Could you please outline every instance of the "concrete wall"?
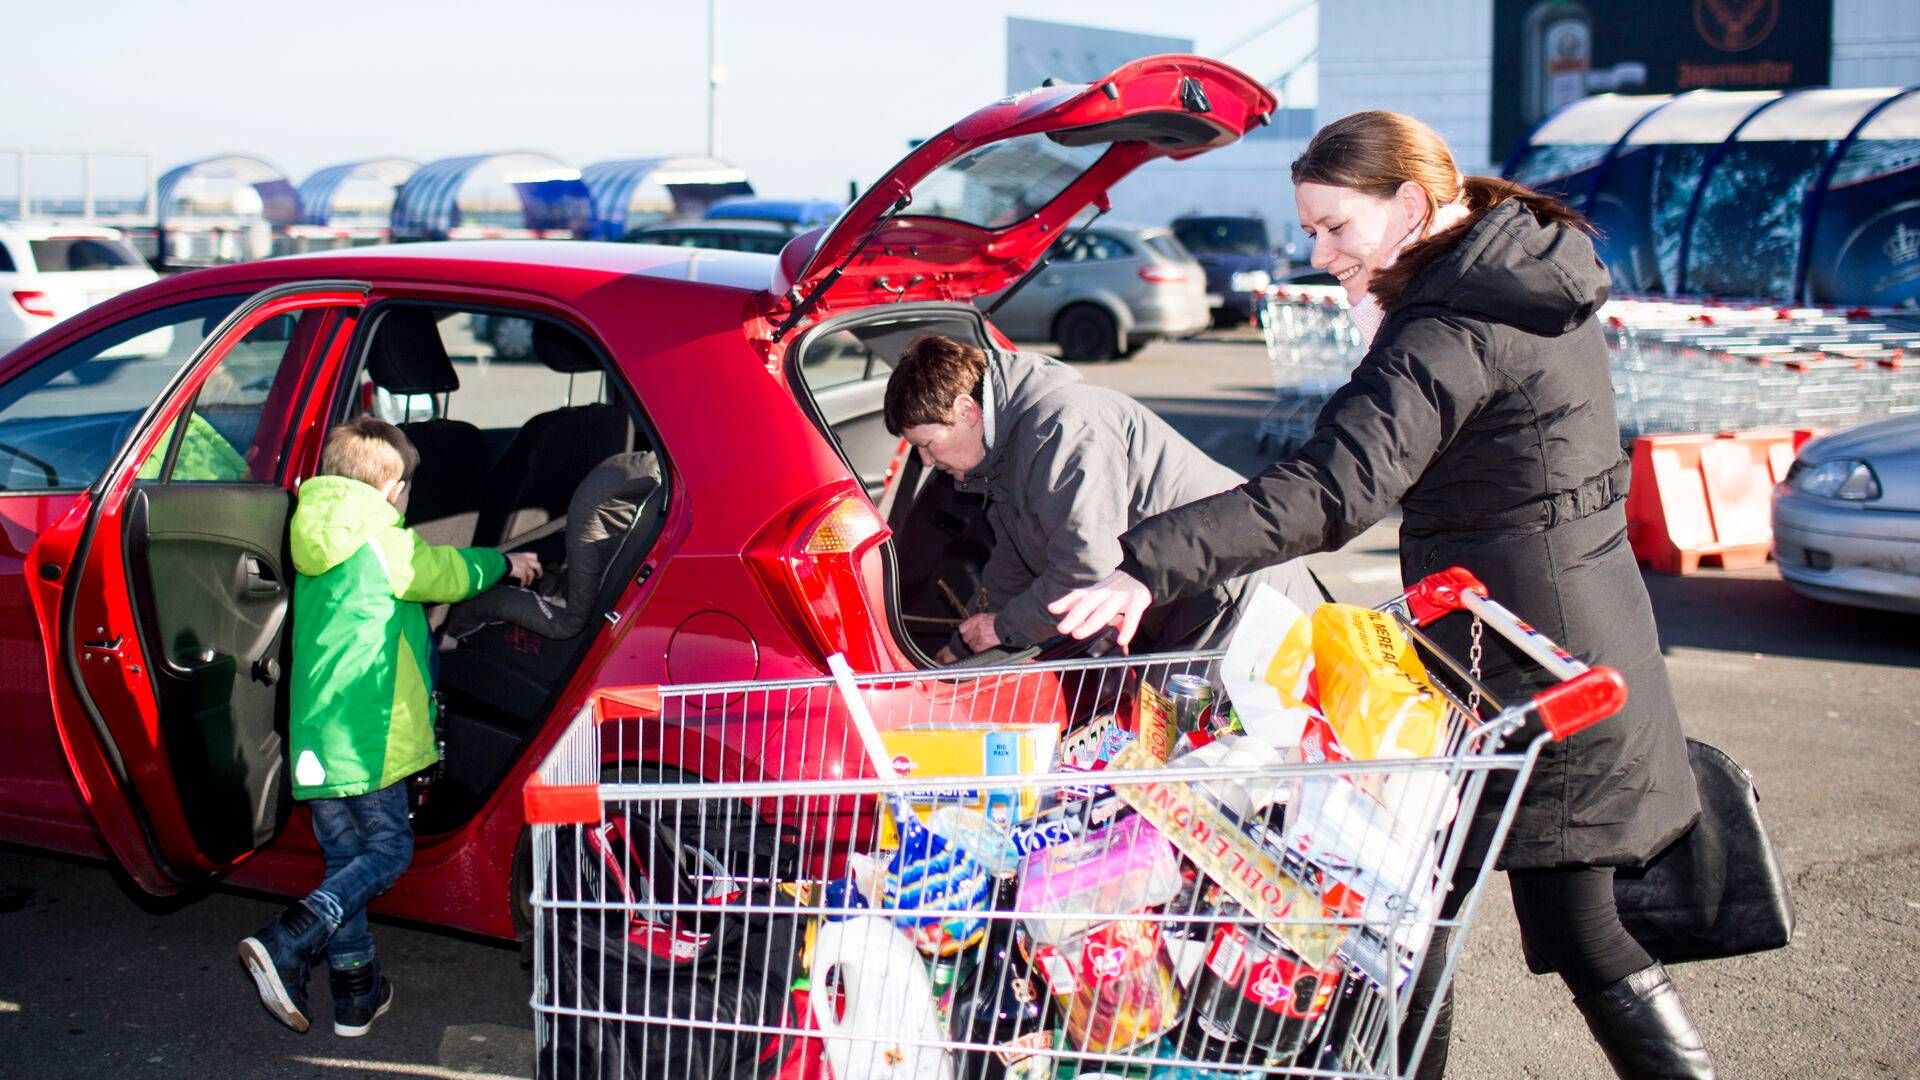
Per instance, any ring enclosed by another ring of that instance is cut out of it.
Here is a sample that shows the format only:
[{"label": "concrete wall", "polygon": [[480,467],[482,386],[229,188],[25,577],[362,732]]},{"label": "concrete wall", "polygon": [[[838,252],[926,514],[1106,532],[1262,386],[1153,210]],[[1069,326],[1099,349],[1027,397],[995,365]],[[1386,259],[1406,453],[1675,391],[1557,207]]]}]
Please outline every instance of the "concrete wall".
[{"label": "concrete wall", "polygon": [[1907,86],[1920,82],[1920,3],[1915,0],[1834,0],[1831,84],[1837,87],[1881,86]]},{"label": "concrete wall", "polygon": [[1499,163],[1489,151],[1493,13],[1493,0],[1451,0],[1443,5],[1427,0],[1372,0],[1362,3],[1320,5],[1318,118],[1324,123],[1356,111],[1377,108],[1412,114],[1431,125],[1447,140],[1464,172],[1495,172]]}]

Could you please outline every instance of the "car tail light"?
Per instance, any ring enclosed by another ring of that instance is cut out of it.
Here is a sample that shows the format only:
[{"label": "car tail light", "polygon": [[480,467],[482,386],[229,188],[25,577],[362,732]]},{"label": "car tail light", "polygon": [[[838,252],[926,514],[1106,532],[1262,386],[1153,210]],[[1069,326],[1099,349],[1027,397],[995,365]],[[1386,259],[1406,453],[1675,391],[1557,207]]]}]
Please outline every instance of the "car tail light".
[{"label": "car tail light", "polygon": [[891,534],[871,504],[859,491],[840,489],[822,501],[808,501],[796,511],[780,515],[750,546],[749,559],[776,609],[805,644],[812,644],[824,656],[841,651],[857,671],[878,671],[891,652],[885,641],[886,614],[869,599],[862,559]]},{"label": "car tail light", "polygon": [[1186,272],[1180,268],[1156,264],[1149,264],[1138,269],[1138,275],[1142,280],[1154,284],[1171,284],[1186,281]]},{"label": "car tail light", "polygon": [[51,318],[56,317],[56,313],[49,298],[44,292],[27,290],[17,290],[12,293],[13,301],[27,314],[40,317]]}]

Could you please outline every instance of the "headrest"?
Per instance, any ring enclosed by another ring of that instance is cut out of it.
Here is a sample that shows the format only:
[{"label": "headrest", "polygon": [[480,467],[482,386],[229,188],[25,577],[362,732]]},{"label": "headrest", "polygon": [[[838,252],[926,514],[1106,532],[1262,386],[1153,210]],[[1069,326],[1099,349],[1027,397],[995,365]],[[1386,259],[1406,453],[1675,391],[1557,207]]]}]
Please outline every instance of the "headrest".
[{"label": "headrest", "polygon": [[535,356],[547,367],[557,372],[574,374],[601,371],[601,366],[596,356],[584,344],[575,333],[558,325],[537,320],[534,325],[533,342]]},{"label": "headrest", "polygon": [[439,334],[433,312],[424,308],[396,308],[385,314],[375,332],[367,372],[374,383],[393,394],[425,394],[448,393],[459,389],[459,380]]}]

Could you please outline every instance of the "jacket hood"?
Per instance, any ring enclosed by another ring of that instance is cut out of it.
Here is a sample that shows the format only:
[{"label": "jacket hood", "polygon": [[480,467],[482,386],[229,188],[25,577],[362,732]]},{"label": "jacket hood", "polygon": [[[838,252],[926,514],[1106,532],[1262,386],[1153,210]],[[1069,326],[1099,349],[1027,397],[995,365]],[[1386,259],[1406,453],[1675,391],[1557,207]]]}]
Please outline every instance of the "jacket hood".
[{"label": "jacket hood", "polygon": [[1540,334],[1564,334],[1586,321],[1610,295],[1610,278],[1586,233],[1563,222],[1542,222],[1516,198],[1493,206],[1469,226],[1453,250],[1441,255],[1412,280],[1395,307],[1434,303],[1467,314],[1512,324]]},{"label": "jacket hood", "polygon": [[1012,423],[1035,407],[1049,394],[1082,381],[1080,374],[1059,360],[1037,353],[989,351],[987,366],[993,437],[981,464],[969,473],[966,480],[973,481],[991,476],[1000,470],[1010,439],[1009,434]]},{"label": "jacket hood", "polygon": [[348,560],[378,530],[399,525],[403,517],[374,487],[343,476],[321,475],[302,482],[290,526],[290,547],[295,569],[304,576],[318,576]]}]

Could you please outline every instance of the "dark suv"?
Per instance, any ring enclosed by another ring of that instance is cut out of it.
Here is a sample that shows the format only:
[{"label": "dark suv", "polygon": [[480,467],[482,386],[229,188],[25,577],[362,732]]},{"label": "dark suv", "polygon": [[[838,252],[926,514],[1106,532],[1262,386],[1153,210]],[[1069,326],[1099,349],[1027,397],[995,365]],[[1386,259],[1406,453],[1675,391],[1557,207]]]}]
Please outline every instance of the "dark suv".
[{"label": "dark suv", "polygon": [[1204,268],[1209,302],[1217,325],[1242,324],[1251,319],[1263,290],[1280,276],[1280,268],[1264,219],[1256,215],[1185,216],[1170,223],[1174,234]]}]

